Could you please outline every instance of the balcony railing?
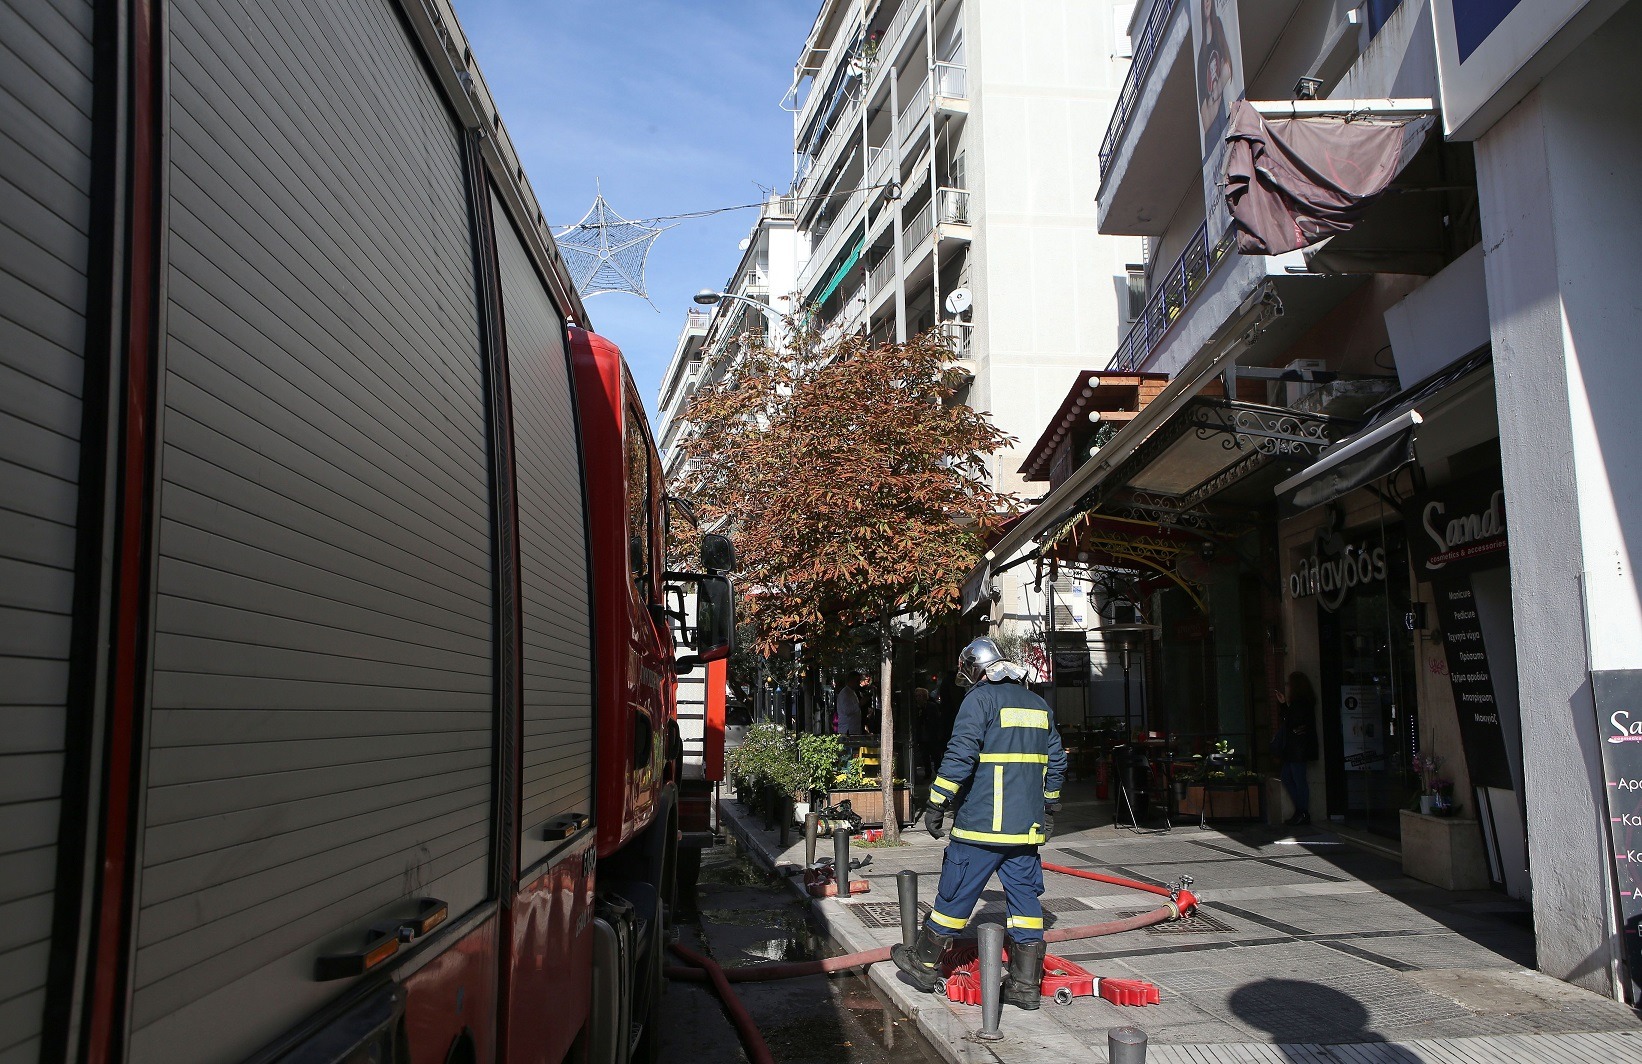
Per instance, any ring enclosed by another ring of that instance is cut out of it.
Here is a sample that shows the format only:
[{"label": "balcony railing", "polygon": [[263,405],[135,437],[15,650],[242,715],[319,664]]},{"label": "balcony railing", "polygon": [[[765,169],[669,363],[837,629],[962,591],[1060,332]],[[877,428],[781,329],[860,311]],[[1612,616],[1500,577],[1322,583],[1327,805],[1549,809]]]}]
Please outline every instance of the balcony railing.
[{"label": "balcony railing", "polygon": [[[880,41],[880,47],[878,55],[880,62],[886,57],[892,58],[898,55],[904,32],[914,15],[922,15],[926,5],[918,0],[904,0]],[[883,63],[884,67],[892,64]]]},{"label": "balcony railing", "polygon": [[965,66],[939,61],[935,66],[934,76],[935,84],[935,94],[942,97],[958,99],[967,99],[967,72]]},{"label": "balcony railing", "polygon": [[869,296],[875,296],[885,288],[894,278],[896,260],[893,253],[887,253],[870,269],[867,289]]},{"label": "balcony railing", "polygon": [[929,236],[933,229],[933,213],[934,201],[930,200],[907,225],[903,234],[903,259],[910,259]]},{"label": "balcony railing", "polygon": [[866,151],[867,165],[867,176],[866,185],[876,188],[884,186],[888,182],[893,153],[889,145],[875,147],[869,146]]},{"label": "balcony railing", "polygon": [[841,248],[846,236],[854,233],[865,202],[866,193],[865,189],[856,189],[827,223],[825,228],[816,238],[814,249],[800,274],[798,287],[800,291],[807,291],[819,272],[829,267]]},{"label": "balcony railing", "polygon": [[1136,372],[1233,246],[1230,229],[1211,246],[1207,238],[1207,221],[1198,229],[1178,259],[1158,281],[1140,316],[1124,338],[1107,368],[1114,372]]},{"label": "balcony railing", "polygon": [[897,128],[904,136],[907,130],[920,115],[921,110],[926,107],[929,99],[930,82],[927,76],[902,104],[901,110],[898,117]]},{"label": "balcony railing", "polygon": [[973,323],[949,320],[941,323],[939,327],[941,337],[952,353],[953,360],[969,360],[973,358]]},{"label": "balcony railing", "polygon": [[937,190],[937,202],[939,206],[939,220],[941,224],[971,224],[970,211],[970,193],[965,189],[950,187],[942,187]]},{"label": "balcony railing", "polygon": [[1099,153],[1100,176],[1104,180],[1120,142],[1127,129],[1143,86],[1148,75],[1165,27],[1179,0],[1155,0],[1140,33],[1133,43],[1133,58]]}]

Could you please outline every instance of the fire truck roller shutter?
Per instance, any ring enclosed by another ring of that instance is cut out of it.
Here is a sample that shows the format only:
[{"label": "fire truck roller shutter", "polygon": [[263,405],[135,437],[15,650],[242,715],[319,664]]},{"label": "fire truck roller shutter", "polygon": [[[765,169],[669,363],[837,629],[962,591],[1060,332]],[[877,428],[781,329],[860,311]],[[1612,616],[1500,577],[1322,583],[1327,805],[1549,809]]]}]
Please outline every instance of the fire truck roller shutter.
[{"label": "fire truck roller shutter", "polygon": [[39,1059],[59,832],[81,449],[81,406],[86,330],[92,135],[93,7],[72,2],[15,6],[1,27],[0,102],[0,674],[7,678],[0,690],[0,907],[8,933],[0,937],[0,1058],[27,1062]]},{"label": "fire truck roller shutter", "polygon": [[486,429],[474,252],[459,133],[394,7],[386,0],[176,0],[168,5],[170,70],[169,274],[160,437],[155,626],[130,1025],[133,1062],[241,1059],[352,985],[313,978],[318,955],[358,947],[369,924],[413,896],[443,899],[454,922],[488,893],[493,743],[491,540]]},{"label": "fire truck roller shutter", "polygon": [[523,627],[523,725],[521,789],[521,868],[525,873],[559,843],[544,838],[544,826],[564,814],[592,814],[593,713],[591,620],[583,484],[563,322],[499,199],[491,194],[512,392]]}]

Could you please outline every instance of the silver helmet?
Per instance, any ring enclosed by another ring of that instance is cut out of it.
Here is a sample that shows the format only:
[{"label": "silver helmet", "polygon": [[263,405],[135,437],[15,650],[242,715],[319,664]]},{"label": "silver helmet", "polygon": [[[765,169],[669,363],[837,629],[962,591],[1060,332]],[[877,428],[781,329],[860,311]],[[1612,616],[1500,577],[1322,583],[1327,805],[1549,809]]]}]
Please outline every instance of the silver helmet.
[{"label": "silver helmet", "polygon": [[982,636],[972,641],[960,652],[957,673],[957,681],[960,686],[970,686],[985,680],[993,682],[1022,679],[1026,674],[1024,669],[1006,660],[993,640]]}]

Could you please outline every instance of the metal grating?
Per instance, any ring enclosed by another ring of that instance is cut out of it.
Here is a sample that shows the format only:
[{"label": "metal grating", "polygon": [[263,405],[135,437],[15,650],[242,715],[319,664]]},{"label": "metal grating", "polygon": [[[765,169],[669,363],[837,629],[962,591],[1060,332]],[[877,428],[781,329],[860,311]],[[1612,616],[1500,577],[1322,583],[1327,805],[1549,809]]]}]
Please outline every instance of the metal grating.
[{"label": "metal grating", "polygon": [[[1235,928],[1199,910],[1181,920],[1170,921],[1145,928],[1147,934],[1172,934],[1217,933],[1232,932]],[[1111,919],[1123,919],[1140,915],[1147,910],[1140,911],[1124,911],[1112,913]]]},{"label": "metal grating", "polygon": [[[898,903],[886,902],[856,902],[844,904],[866,927],[897,929],[901,926],[900,907]],[[931,904],[921,902],[918,906],[920,924],[926,918],[931,910]]]}]

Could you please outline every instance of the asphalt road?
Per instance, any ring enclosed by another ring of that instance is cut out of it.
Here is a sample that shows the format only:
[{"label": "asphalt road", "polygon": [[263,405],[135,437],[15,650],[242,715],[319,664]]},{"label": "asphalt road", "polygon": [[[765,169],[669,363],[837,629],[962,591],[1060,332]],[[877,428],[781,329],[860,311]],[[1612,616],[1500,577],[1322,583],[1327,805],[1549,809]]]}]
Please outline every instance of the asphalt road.
[{"label": "asphalt road", "polygon": [[[735,986],[780,1064],[923,1064],[939,1060],[908,1020],[880,1000],[865,981],[853,976],[815,977],[766,983],[745,983]],[[682,898],[678,918],[680,941],[729,967],[775,960],[809,960],[825,948],[825,940],[814,934],[806,919],[807,906],[782,883],[771,879],[737,853],[732,843],[705,852],[695,899]],[[735,1032],[708,986],[670,981],[663,1001],[661,1058],[664,1064],[703,1064],[746,1060]]]}]

